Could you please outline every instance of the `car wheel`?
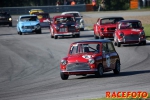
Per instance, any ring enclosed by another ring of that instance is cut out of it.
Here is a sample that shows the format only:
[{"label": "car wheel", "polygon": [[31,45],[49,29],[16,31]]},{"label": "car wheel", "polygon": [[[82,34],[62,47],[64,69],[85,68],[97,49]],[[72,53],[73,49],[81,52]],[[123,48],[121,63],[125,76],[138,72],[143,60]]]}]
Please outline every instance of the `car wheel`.
[{"label": "car wheel", "polygon": [[12,25],[12,23],[9,23],[10,28]]},{"label": "car wheel", "polygon": [[97,70],[98,70],[96,73],[96,77],[102,77],[104,72],[103,71],[103,66],[101,64],[99,65]]},{"label": "car wheel", "polygon": [[20,35],[22,35],[22,32],[20,31],[17,33]]},{"label": "car wheel", "polygon": [[62,80],[67,80],[69,77],[69,75],[67,75],[62,72],[60,74]]},{"label": "car wheel", "polygon": [[84,31],[84,28],[79,29],[82,31]]},{"label": "car wheel", "polygon": [[120,63],[117,59],[115,66],[115,69],[113,70],[114,74],[119,74],[120,72]]},{"label": "car wheel", "polygon": [[36,34],[41,34],[41,32],[42,34],[41,29],[40,29],[36,31]]},{"label": "car wheel", "polygon": [[117,44],[114,40],[114,45],[117,46]]},{"label": "car wheel", "polygon": [[57,39],[58,37],[59,36],[54,36],[54,39]]},{"label": "car wheel", "polygon": [[146,45],[146,41],[143,41],[143,45]]},{"label": "car wheel", "polygon": [[121,45],[121,43],[119,42],[117,42],[117,47],[120,47]]},{"label": "car wheel", "polygon": [[80,37],[80,34],[76,34],[76,37]]},{"label": "car wheel", "polygon": [[54,38],[54,35],[53,37],[51,33],[51,38]]},{"label": "car wheel", "polygon": [[77,35],[72,35],[73,38],[77,37],[75,36]]},{"label": "car wheel", "polygon": [[94,37],[95,39],[99,39],[99,37],[95,35],[95,34],[94,32]]}]

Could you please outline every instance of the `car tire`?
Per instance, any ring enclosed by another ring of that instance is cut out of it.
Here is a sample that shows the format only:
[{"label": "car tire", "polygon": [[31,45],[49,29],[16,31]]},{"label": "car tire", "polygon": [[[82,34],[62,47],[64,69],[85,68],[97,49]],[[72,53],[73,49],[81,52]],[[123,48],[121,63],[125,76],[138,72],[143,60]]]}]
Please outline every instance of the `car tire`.
[{"label": "car tire", "polygon": [[36,34],[41,34],[41,32],[42,34],[41,29],[40,29],[36,31]]},{"label": "car tire", "polygon": [[53,37],[51,33],[51,38],[54,38],[54,35]]},{"label": "car tire", "polygon": [[61,71],[60,76],[62,80],[67,80],[69,77],[69,75],[67,75],[62,72]]},{"label": "car tire", "polygon": [[114,46],[117,46],[117,44],[114,40]]},{"label": "car tire", "polygon": [[84,31],[84,28],[79,29],[82,31]]},{"label": "car tire", "polygon": [[58,39],[58,36],[54,36],[54,39]]},{"label": "car tire", "polygon": [[97,71],[95,75],[97,76],[95,77],[102,77],[104,72],[103,70],[103,66],[100,64],[97,69]]},{"label": "car tire", "polygon": [[113,70],[114,74],[119,74],[120,72],[120,61],[117,60],[115,65],[115,69]]},{"label": "car tire", "polygon": [[120,47],[121,45],[121,43],[119,42],[117,42],[117,47]]},{"label": "car tire", "polygon": [[80,37],[80,34],[76,34],[76,37]]},{"label": "car tire", "polygon": [[12,23],[9,23],[9,26],[12,27]]},{"label": "car tire", "polygon": [[77,35],[72,35],[72,38],[75,38],[76,36]]},{"label": "car tire", "polygon": [[146,41],[143,41],[143,45],[146,45]]},{"label": "car tire", "polygon": [[95,39],[99,39],[99,37],[95,35],[95,34],[94,32],[94,37]]},{"label": "car tire", "polygon": [[22,35],[22,32],[20,31],[17,33],[20,35]]}]

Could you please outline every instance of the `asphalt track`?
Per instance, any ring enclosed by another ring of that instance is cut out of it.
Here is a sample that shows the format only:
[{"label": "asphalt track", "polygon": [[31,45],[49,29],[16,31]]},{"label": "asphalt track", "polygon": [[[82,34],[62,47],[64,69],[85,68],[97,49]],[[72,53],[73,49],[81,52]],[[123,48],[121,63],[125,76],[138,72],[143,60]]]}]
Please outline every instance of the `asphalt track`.
[{"label": "asphalt track", "polygon": [[[59,74],[59,63],[61,58],[66,56],[68,51],[69,45],[74,41],[82,40],[93,39],[93,31],[81,31],[81,38],[74,38],[68,37],[55,40],[50,38],[50,34],[48,29],[42,29],[42,34],[38,34],[24,35],[21,36],[17,34],[16,27],[16,20],[19,16],[13,16],[13,27],[4,26],[0,26],[0,100],[81,100],[85,99],[92,98],[104,97],[106,91],[145,91],[150,92],[150,44],[148,41],[146,46],[140,46],[136,44],[128,45],[124,45],[120,48],[116,47],[116,49],[120,56],[121,62],[121,71],[120,75],[115,75],[111,72],[105,73],[102,78],[96,78],[92,75],[86,76],[87,77],[79,76],[70,76],[68,80],[61,80]],[[104,12],[99,14],[87,13],[82,14],[85,17],[89,17],[106,16],[110,14],[110,13]],[[139,16],[150,14],[150,10],[145,12],[143,11],[141,12],[132,12],[132,15]],[[122,15],[124,12],[111,12],[110,16],[118,14],[118,15]],[[131,16],[131,12],[125,12],[127,16]]]}]

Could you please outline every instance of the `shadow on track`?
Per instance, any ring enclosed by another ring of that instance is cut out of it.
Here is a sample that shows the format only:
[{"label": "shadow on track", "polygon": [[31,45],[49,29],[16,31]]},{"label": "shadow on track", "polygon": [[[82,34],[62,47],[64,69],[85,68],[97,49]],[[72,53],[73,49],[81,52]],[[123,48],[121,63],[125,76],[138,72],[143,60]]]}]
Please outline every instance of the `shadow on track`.
[{"label": "shadow on track", "polygon": [[143,70],[141,71],[132,71],[124,72],[120,72],[120,74],[116,75],[112,73],[103,73],[105,74],[101,77],[97,77],[94,75],[88,75],[83,77],[82,75],[80,78],[73,78],[76,79],[84,79],[97,78],[101,78],[114,77],[119,77],[128,76],[140,74],[150,73],[150,70]]}]

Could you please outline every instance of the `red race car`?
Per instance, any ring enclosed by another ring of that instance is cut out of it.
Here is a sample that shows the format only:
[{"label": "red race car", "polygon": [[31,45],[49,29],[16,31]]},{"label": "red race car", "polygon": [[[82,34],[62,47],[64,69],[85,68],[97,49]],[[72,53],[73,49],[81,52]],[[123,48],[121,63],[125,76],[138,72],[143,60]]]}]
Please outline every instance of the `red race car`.
[{"label": "red race car", "polygon": [[93,27],[94,31],[94,38],[96,39],[101,38],[99,39],[108,38],[113,38],[114,37],[114,33],[116,28],[116,23],[119,21],[125,19],[122,17],[101,17],[100,19],[99,17],[96,23],[96,25],[95,23]]},{"label": "red race car", "polygon": [[80,27],[76,22],[76,21],[73,15],[57,15],[59,16],[54,16],[51,22],[50,28],[51,38],[53,38],[57,39],[59,35],[60,36],[69,36],[76,37],[80,37]]},{"label": "red race car", "polygon": [[38,12],[34,13],[35,16],[36,14],[40,22],[40,26],[43,27],[48,27],[49,29],[50,25],[50,18],[49,13],[43,13],[45,12],[40,13],[36,13]]},{"label": "red race car", "polygon": [[145,33],[143,29],[141,21],[137,20],[121,20],[123,21],[119,21],[117,24],[117,27],[115,32],[114,43],[116,46],[120,47],[122,43],[123,44],[126,44],[137,43],[141,44],[146,45],[146,42]]},{"label": "red race car", "polygon": [[114,74],[119,74],[120,72],[120,59],[118,54],[115,49],[113,44],[110,40],[100,39],[98,40],[86,40],[75,42],[70,45],[70,50],[69,48],[68,56],[62,59],[60,63],[60,76],[62,80],[67,80],[70,74],[71,75],[82,75],[84,76],[88,74],[94,74],[99,77],[103,75],[103,71],[104,72],[112,71],[113,69]]}]

